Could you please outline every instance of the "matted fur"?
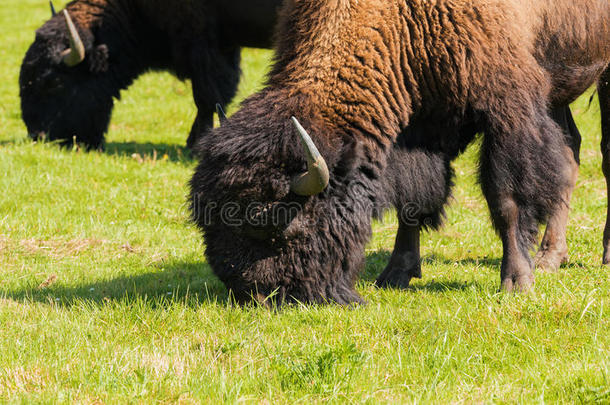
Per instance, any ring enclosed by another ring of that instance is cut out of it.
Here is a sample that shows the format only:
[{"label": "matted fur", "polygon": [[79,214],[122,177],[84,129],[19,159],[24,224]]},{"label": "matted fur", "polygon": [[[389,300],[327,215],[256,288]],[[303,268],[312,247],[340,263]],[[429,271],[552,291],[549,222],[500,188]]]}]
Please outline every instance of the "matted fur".
[{"label": "matted fur", "polygon": [[265,0],[254,3],[246,0],[202,1],[170,0],[77,0],[68,4],[67,8],[83,40],[87,55],[84,62],[74,67],[67,67],[61,63],[61,52],[68,47],[68,37],[62,13],[51,19],[37,30],[35,40],[28,50],[21,67],[20,88],[23,119],[31,136],[72,141],[73,137],[91,148],[100,148],[109,122],[114,98],[119,98],[121,89],[125,89],[140,75],[149,70],[168,70],[182,79],[192,78],[194,99],[199,110],[188,143],[191,147],[197,135],[212,125],[212,116],[216,103],[227,104],[234,96],[239,78],[240,46],[269,47],[280,0]]},{"label": "matted fur", "polygon": [[[403,132],[410,148],[431,157],[429,170],[419,172],[409,164],[397,173],[415,172],[429,177],[403,181],[402,187],[411,184],[424,203],[445,198],[449,188],[450,170],[433,156],[457,150],[470,139],[461,139],[459,128],[471,127],[484,133],[481,155],[481,184],[505,249],[501,277],[504,288],[528,288],[533,281],[530,251],[540,225],[561,202],[561,191],[569,185],[563,132],[548,114],[550,105],[566,105],[596,81],[610,60],[610,42],[598,38],[610,38],[610,6],[607,1],[573,0],[540,1],[533,5],[526,1],[294,0],[283,9],[276,60],[265,89],[245,102],[238,113],[198,144],[202,157],[190,184],[194,218],[203,231],[208,259],[215,273],[242,299],[253,293],[262,298],[278,290],[280,298],[316,302],[335,301],[341,303],[360,301],[352,285],[363,261],[364,246],[370,234],[370,215],[398,194],[388,182],[388,160],[397,137]],[[307,198],[290,193],[290,179],[304,170],[303,152],[288,118],[294,114],[311,134],[331,169],[331,184],[322,194]],[[296,205],[299,209],[277,221],[279,206]],[[223,208],[234,204],[233,217],[228,221]],[[421,194],[421,184],[433,184],[430,195]],[[262,209],[248,212],[252,204]]]}]

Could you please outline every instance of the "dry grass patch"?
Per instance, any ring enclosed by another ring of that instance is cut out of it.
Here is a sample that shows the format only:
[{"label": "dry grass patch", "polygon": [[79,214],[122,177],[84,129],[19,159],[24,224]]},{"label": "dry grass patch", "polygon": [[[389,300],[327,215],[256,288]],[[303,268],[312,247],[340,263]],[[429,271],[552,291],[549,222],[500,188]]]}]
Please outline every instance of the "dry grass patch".
[{"label": "dry grass patch", "polygon": [[58,277],[56,274],[50,274],[48,278],[37,287],[38,290],[45,289],[52,285],[53,284],[57,281]]},{"label": "dry grass patch", "polygon": [[187,363],[184,359],[171,357],[165,354],[159,353],[143,353],[140,358],[140,366],[143,368],[152,372],[156,378],[160,378],[169,374],[179,379],[182,379],[188,375],[188,370],[189,368]]},{"label": "dry grass patch", "polygon": [[50,383],[50,378],[48,372],[38,367],[31,367],[27,368],[22,366],[0,369],[0,397],[10,396],[21,393],[36,393],[44,391]]},{"label": "dry grass patch", "polygon": [[90,238],[85,239],[74,239],[65,241],[57,240],[48,240],[28,239],[20,241],[20,246],[27,254],[43,254],[55,258],[61,258],[78,256],[82,253],[109,243],[110,241]]},{"label": "dry grass patch", "polygon": [[[129,242],[115,242],[104,239],[91,238],[62,240],[60,239],[38,239],[34,238],[18,240],[12,240],[4,235],[0,235],[0,253],[16,253],[28,256],[35,256],[40,255],[49,257],[53,259],[73,258],[97,250],[101,253],[111,253],[116,252],[120,255],[125,252],[129,254],[139,254],[142,250],[140,247],[131,245]],[[151,261],[159,261],[156,255]]]}]

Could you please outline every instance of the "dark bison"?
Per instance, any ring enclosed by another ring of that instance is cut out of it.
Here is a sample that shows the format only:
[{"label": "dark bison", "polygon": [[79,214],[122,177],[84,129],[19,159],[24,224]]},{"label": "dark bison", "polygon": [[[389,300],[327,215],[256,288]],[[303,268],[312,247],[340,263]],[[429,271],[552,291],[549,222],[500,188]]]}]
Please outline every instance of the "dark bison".
[{"label": "dark bison", "polygon": [[193,146],[196,136],[212,124],[215,103],[227,103],[234,97],[239,77],[240,46],[269,47],[280,0],[200,0],[196,1],[174,0],[170,1],[148,0],[77,0],[68,4],[64,11],[54,16],[37,30],[35,40],[27,52],[21,66],[20,87],[22,115],[30,136],[71,142],[74,138],[92,148],[101,148],[111,114],[114,98],[119,98],[121,89],[125,89],[140,75],[150,70],[168,70],[181,79],[191,78],[194,99],[199,111],[186,145]]},{"label": "dark bison", "polygon": [[[458,149],[475,132],[484,133],[480,161],[480,182],[504,248],[500,280],[503,290],[527,290],[534,283],[533,264],[529,253],[541,224],[566,204],[565,192],[571,189],[573,155],[548,108],[565,106],[598,80],[610,62],[610,5],[606,0],[502,1],[472,1],[417,2],[401,0],[290,0],[282,13],[276,59],[267,88],[245,101],[241,109],[212,134],[198,142],[202,157],[190,184],[194,218],[204,233],[207,257],[213,270],[239,300],[274,295],[281,299],[315,302],[360,302],[353,283],[364,261],[363,248],[371,233],[370,216],[395,196],[385,178],[395,142],[401,133],[409,149],[434,158]],[[450,170],[432,170],[416,174],[437,193],[449,188]],[[298,116],[302,125],[289,117]]]}]

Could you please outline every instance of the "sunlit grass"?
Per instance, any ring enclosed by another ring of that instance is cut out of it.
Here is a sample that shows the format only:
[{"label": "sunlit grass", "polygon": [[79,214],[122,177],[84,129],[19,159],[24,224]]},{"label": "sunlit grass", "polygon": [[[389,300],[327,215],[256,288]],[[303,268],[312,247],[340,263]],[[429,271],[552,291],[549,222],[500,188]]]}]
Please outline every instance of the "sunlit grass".
[{"label": "sunlit grass", "polygon": [[[124,93],[115,110],[105,153],[86,153],[28,141],[20,117],[17,80],[20,61],[37,28],[48,16],[47,2],[8,0],[0,9],[0,74],[0,258],[0,402],[197,402],[201,401],[338,402],[596,402],[610,402],[610,275],[601,265],[601,232],[606,208],[605,185],[599,169],[599,106],[585,95],[574,107],[584,138],[581,175],[574,198],[569,231],[571,262],[556,274],[538,274],[535,293],[522,296],[497,294],[501,246],[490,225],[486,207],[476,182],[476,144],[455,165],[458,180],[445,228],[423,237],[424,276],[407,291],[379,291],[371,283],[387,262],[397,225],[391,214],[377,226],[367,250],[367,266],[357,288],[369,305],[351,310],[334,306],[296,306],[276,313],[260,308],[235,308],[229,304],[227,293],[205,262],[200,234],[187,221],[186,192],[194,164],[183,146],[195,113],[189,84],[177,81],[168,74],[147,74]],[[233,113],[239,100],[261,87],[270,52],[246,49],[239,98],[227,111]]]}]

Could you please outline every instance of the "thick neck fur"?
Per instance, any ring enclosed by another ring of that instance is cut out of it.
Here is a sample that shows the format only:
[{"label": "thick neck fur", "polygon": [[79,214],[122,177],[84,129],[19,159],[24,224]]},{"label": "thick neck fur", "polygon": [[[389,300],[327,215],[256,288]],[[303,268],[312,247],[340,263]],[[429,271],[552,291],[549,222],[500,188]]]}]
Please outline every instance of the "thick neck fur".
[{"label": "thick neck fur", "polygon": [[[339,128],[364,143],[385,147],[406,127],[415,115],[435,120],[464,114],[471,107],[480,86],[488,80],[490,73],[503,68],[495,65],[507,50],[515,53],[514,59],[536,57],[549,73],[550,81],[554,77],[572,78],[568,87],[576,89],[573,80],[581,80],[587,87],[608,61],[610,5],[607,0],[539,0],[489,0],[472,3],[456,0],[289,0],[282,11],[277,37],[277,59],[268,81],[270,86],[284,89],[286,96],[306,95],[329,128]],[[549,55],[560,42],[571,48],[561,48],[557,54],[579,66],[577,73]],[[569,98],[571,94],[563,94],[560,81],[554,91],[560,103]],[[451,106],[454,111],[438,111],[439,106]]]},{"label": "thick neck fur", "polygon": [[[86,1],[75,1],[67,5],[67,9],[81,33],[84,31],[89,39],[85,43],[89,64],[93,63],[98,47],[102,46],[107,49],[108,59],[105,67],[99,68],[90,66],[90,70],[97,73],[99,79],[104,79],[106,87],[111,88],[113,96],[118,97],[120,89],[125,89],[152,64],[147,55],[146,46],[142,46],[141,36],[133,34],[137,31],[133,25],[134,9],[129,1],[95,0]],[[163,53],[160,45],[158,52]]]},{"label": "thick neck fur", "polygon": [[[405,106],[398,106],[392,97],[387,97],[385,90],[389,84],[383,68],[392,64],[377,57],[373,60],[366,59],[373,54],[367,46],[374,46],[383,51],[387,49],[384,39],[366,27],[379,26],[385,17],[384,7],[379,7],[376,1],[332,0],[297,1],[287,1],[280,18],[277,51],[277,60],[269,79],[270,86],[284,87],[289,95],[305,95],[313,104],[318,114],[331,128],[339,128],[373,147],[388,147],[394,135],[398,133],[402,119],[405,115]],[[382,25],[393,26],[392,22],[388,21]],[[394,8],[390,3],[386,8]],[[353,43],[360,37],[360,42]]]}]

